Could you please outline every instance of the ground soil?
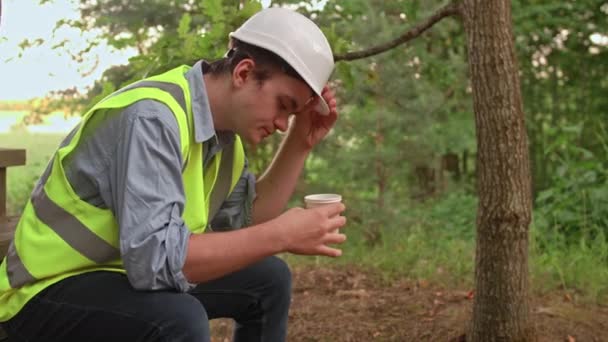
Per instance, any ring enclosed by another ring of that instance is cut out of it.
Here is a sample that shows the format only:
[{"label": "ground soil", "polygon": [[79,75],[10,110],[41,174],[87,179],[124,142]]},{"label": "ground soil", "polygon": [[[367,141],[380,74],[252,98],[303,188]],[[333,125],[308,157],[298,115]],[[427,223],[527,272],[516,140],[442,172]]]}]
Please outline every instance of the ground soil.
[{"label": "ground soil", "polygon": [[[421,280],[414,281],[405,279],[388,282],[382,280],[378,274],[353,267],[327,268],[316,268],[307,266],[294,268],[293,298],[289,319],[288,341],[301,342],[418,341],[465,341],[464,335],[471,311],[474,293],[470,288],[446,288]],[[598,341],[608,341],[608,307],[581,303],[573,293],[554,291],[556,292],[532,298],[532,320],[540,342],[563,341],[567,342]],[[213,333],[212,342],[230,342],[232,322],[228,320],[214,320],[211,325]]]}]

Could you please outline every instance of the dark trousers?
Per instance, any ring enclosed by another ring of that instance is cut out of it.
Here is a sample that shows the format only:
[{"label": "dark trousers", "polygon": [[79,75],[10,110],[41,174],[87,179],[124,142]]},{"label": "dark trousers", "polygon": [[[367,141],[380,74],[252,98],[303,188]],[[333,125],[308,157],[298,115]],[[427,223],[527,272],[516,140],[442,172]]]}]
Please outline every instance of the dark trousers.
[{"label": "dark trousers", "polygon": [[132,288],[126,276],[118,273],[98,271],[67,278],[46,289],[35,297],[14,317],[2,325],[10,336],[9,341],[80,341],[84,342],[101,341],[105,342],[168,341],[209,342],[210,336],[208,320],[223,317],[235,319],[234,341],[250,341],[278,342],[286,340],[286,330],[291,291],[291,274],[285,262],[276,257],[270,257],[246,268],[216,280],[199,285],[188,293],[169,291],[138,291]]}]

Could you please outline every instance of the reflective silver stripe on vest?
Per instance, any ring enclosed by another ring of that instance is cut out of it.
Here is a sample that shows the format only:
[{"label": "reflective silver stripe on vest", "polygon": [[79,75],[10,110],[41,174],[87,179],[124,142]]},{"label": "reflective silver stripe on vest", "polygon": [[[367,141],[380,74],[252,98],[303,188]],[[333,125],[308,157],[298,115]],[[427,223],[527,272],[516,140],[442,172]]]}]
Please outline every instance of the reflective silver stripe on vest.
[{"label": "reflective silver stripe on vest", "polygon": [[7,271],[8,279],[9,283],[12,288],[16,288],[28,283],[34,282],[36,280],[28,271],[18,255],[16,251],[15,244],[14,240],[12,240],[7,253]]},{"label": "reflective silver stripe on vest", "polygon": [[34,209],[38,218],[48,226],[68,244],[75,250],[87,258],[99,264],[115,260],[120,258],[120,253],[118,249],[98,236],[90,230],[75,217],[59,206],[47,197],[46,192],[43,190],[39,197],[33,203]]}]

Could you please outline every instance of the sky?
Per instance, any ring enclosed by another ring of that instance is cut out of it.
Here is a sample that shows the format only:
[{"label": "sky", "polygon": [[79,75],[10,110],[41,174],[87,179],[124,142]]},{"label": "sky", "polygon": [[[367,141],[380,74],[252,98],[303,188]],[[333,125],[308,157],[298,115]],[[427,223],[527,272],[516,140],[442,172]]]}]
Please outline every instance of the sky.
[{"label": "sky", "polygon": [[[125,64],[134,51],[118,52],[102,44],[93,50],[89,59],[82,64],[75,63],[67,53],[51,49],[51,46],[65,39],[69,39],[68,48],[73,51],[84,47],[87,39],[93,37],[94,32],[83,33],[75,29],[67,29],[58,30],[53,37],[53,29],[58,19],[79,19],[79,14],[72,0],[54,0],[44,5],[39,4],[40,0],[2,0],[2,21],[0,25],[0,100],[22,100],[43,96],[50,91],[76,87],[81,91],[92,85],[110,65]],[[27,38],[31,40],[41,38],[47,41],[43,45],[27,50],[20,59],[18,56],[20,51],[18,44]],[[91,71],[98,61],[97,68],[88,76],[81,75]]]},{"label": "sky", "polygon": [[[0,101],[13,100],[23,100],[45,96],[49,91],[66,89],[74,87],[83,92],[101,77],[102,73],[111,66],[127,63],[128,58],[136,54],[136,50],[119,51],[102,44],[93,49],[84,63],[76,63],[65,50],[78,51],[86,46],[87,39],[95,38],[96,32],[81,32],[76,29],[63,28],[53,32],[56,22],[61,19],[79,19],[79,13],[77,9],[77,0],[51,0],[41,6],[40,0],[2,0],[2,21],[0,25]],[[45,40],[44,44],[27,50],[19,57],[21,50],[18,45],[25,39],[33,40],[40,38]],[[51,47],[65,39],[70,40],[65,49],[52,49]],[[318,0],[314,6],[322,8],[327,0]],[[270,0],[261,0],[263,7],[269,6]]]}]

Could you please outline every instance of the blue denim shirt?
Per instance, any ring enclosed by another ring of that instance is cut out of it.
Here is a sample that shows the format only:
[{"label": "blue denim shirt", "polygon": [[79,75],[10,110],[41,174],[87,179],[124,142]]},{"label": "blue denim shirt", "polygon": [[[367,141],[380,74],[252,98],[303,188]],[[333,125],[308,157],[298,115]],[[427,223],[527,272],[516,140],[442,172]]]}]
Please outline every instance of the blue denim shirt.
[{"label": "blue denim shirt", "polygon": [[[185,200],[182,178],[182,162],[178,124],[170,109],[162,103],[151,100],[141,100],[122,110],[110,110],[96,114],[84,128],[81,140],[76,148],[63,162],[68,180],[81,199],[95,206],[110,209],[117,218],[120,231],[120,251],[129,280],[135,288],[145,290],[172,289],[187,291],[196,285],[187,281],[182,271],[186,256],[188,241],[191,234],[182,218]],[[195,141],[203,143],[205,164],[226,145],[234,142],[234,132],[215,132],[203,77],[204,61],[199,61],[186,75],[190,88],[194,118]],[[250,224],[252,205],[255,195],[255,177],[246,167],[233,191],[211,222],[214,227],[240,228]]]}]

